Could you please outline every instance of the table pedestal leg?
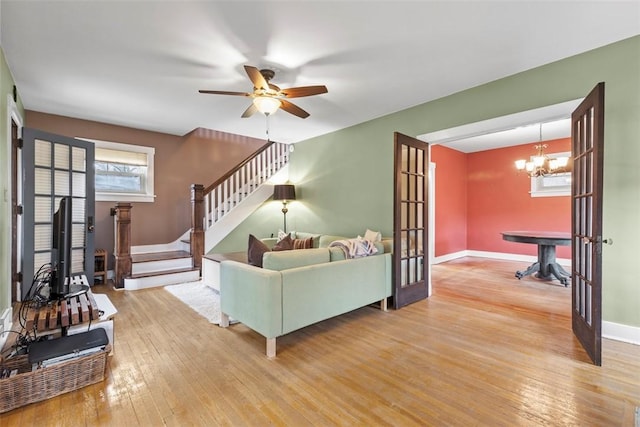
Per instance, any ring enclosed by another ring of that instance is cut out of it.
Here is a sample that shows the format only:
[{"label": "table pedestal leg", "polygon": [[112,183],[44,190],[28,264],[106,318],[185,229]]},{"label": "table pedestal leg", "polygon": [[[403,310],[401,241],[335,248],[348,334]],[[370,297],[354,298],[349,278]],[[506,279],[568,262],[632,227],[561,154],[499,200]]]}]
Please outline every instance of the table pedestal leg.
[{"label": "table pedestal leg", "polygon": [[540,271],[540,264],[539,262],[535,262],[535,263],[528,267],[526,270],[522,271],[516,271],[515,277],[519,279],[526,276],[537,272]]},{"label": "table pedestal leg", "polygon": [[517,271],[515,277],[519,279],[528,275],[535,273],[535,277],[545,280],[552,280],[554,277],[560,281],[565,287],[568,286],[570,275],[571,274],[566,271],[556,261],[556,249],[555,245],[538,245],[538,262],[534,263],[524,271]]}]

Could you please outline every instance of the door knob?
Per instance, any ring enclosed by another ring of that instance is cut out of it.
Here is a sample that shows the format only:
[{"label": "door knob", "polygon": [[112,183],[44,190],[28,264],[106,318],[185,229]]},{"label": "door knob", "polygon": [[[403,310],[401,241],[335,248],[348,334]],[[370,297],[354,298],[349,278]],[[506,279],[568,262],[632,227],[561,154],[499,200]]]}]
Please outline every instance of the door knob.
[{"label": "door knob", "polygon": [[612,245],[613,243],[613,239],[611,238],[604,239],[604,241],[601,237],[595,238],[597,239],[592,239],[587,236],[582,237],[582,242],[585,244],[596,242],[603,243],[608,245]]}]

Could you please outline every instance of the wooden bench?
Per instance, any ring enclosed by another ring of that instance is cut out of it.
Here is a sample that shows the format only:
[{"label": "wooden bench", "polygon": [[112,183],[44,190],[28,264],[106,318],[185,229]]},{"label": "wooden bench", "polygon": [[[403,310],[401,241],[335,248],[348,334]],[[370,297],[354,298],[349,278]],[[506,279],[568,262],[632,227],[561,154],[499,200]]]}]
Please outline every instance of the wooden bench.
[{"label": "wooden bench", "polygon": [[31,330],[35,329],[37,333],[41,335],[56,332],[75,325],[100,320],[100,311],[92,293],[90,291],[80,295],[58,301],[54,301],[48,304],[38,308],[29,308],[26,317],[26,329]]}]

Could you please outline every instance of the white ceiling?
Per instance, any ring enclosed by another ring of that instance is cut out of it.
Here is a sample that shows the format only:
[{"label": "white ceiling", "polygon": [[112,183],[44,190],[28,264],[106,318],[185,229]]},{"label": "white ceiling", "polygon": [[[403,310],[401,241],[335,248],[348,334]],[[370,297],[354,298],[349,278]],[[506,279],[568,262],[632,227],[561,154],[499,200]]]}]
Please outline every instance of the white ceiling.
[{"label": "white ceiling", "polygon": [[266,125],[264,115],[240,119],[249,102],[247,98],[198,94],[198,89],[249,91],[253,88],[242,68],[244,64],[277,69],[273,83],[285,87],[324,84],[328,87],[328,94],[293,100],[312,115],[305,120],[280,111],[270,117],[270,138],[283,142],[296,142],[353,125],[616,41],[640,34],[640,1],[584,1],[324,1],[21,1],[1,0],[0,43],[26,109],[180,135],[202,127],[264,139]]}]

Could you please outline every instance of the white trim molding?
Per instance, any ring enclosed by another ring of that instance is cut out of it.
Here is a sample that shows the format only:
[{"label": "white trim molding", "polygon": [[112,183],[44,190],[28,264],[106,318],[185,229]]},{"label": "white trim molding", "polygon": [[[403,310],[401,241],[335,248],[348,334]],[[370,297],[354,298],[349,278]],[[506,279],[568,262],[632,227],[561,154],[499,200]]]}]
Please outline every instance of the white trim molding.
[{"label": "white trim molding", "polygon": [[605,338],[628,343],[636,345],[640,345],[640,327],[631,326],[602,320],[602,337]]},{"label": "white trim molding", "polygon": [[[495,252],[468,250],[465,250],[457,252],[443,255],[434,258],[434,264],[437,264],[468,256],[473,257],[487,258],[494,259],[514,261],[520,261],[532,263],[537,262],[537,256]],[[569,267],[571,266],[571,259],[557,258],[556,262],[562,266]]]}]

